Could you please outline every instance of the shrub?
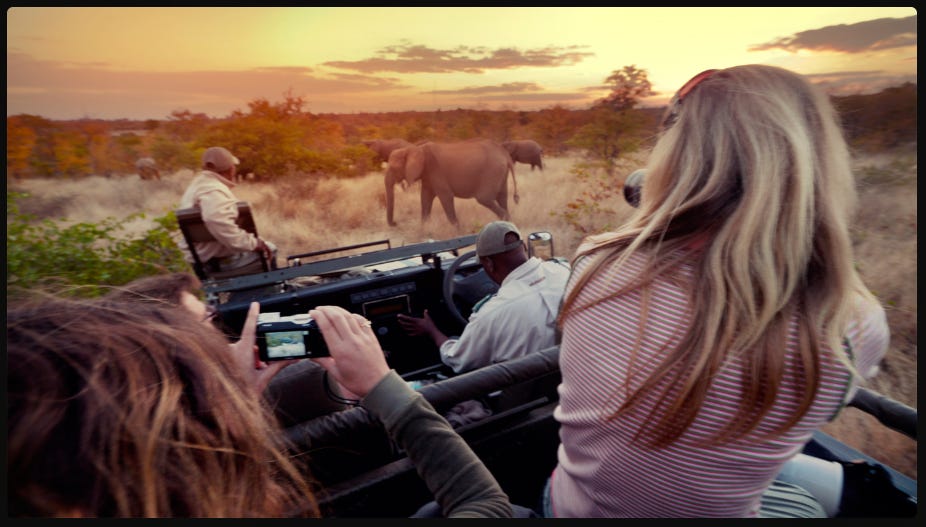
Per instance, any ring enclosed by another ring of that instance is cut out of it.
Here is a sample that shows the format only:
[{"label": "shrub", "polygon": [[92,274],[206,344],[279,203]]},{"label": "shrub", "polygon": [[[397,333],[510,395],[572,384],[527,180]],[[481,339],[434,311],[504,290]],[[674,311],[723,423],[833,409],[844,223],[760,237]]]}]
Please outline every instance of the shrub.
[{"label": "shrub", "polygon": [[140,237],[130,237],[121,232],[130,221],[146,218],[144,213],[133,214],[123,219],[108,218],[99,223],[84,222],[66,226],[62,222],[49,219],[38,221],[34,215],[21,212],[16,202],[24,193],[10,192],[7,196],[7,294],[15,294],[17,288],[27,289],[46,286],[53,282],[68,286],[87,286],[73,289],[73,294],[81,296],[97,296],[108,286],[125,284],[139,277],[174,271],[188,271],[189,267],[170,235],[178,229],[173,211],[153,219],[155,226]]}]

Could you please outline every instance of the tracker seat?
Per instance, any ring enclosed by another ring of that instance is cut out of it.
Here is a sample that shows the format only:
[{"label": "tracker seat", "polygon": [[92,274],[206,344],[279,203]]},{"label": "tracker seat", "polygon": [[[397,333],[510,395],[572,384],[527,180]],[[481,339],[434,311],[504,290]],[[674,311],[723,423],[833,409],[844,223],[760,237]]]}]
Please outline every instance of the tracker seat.
[{"label": "tracker seat", "polygon": [[[175,214],[182,234],[194,261],[192,265],[194,272],[201,280],[220,279],[271,271],[270,262],[261,254],[255,252],[253,261],[241,266],[232,268],[223,268],[213,260],[203,262],[195,249],[195,243],[210,242],[217,241],[203,221],[199,207],[176,209]],[[236,222],[241,228],[257,236],[257,228],[249,204],[244,201],[237,201],[238,213]]]}]

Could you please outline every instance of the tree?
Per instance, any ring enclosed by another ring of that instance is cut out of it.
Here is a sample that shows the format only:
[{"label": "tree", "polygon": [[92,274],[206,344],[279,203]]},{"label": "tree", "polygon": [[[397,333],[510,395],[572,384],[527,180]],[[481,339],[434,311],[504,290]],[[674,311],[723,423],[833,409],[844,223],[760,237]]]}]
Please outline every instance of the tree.
[{"label": "tree", "polygon": [[20,119],[15,116],[7,118],[7,152],[6,165],[8,177],[11,176],[15,178],[21,177],[27,174],[29,170],[29,163],[31,155],[37,139],[37,135],[33,129],[28,126]]},{"label": "tree", "polygon": [[639,69],[633,64],[614,71],[605,81],[610,87],[612,91],[609,95],[599,101],[600,104],[610,108],[617,112],[624,112],[633,109],[641,99],[654,94],[652,87],[645,70]]},{"label": "tree", "polygon": [[561,154],[566,150],[567,142],[575,132],[575,113],[561,105],[557,104],[552,107],[540,111],[535,119],[529,120],[526,115],[522,115],[521,121],[526,127],[525,137],[533,139],[542,145],[546,154],[551,155]]},{"label": "tree", "polygon": [[580,128],[569,143],[586,149],[591,155],[602,163],[609,176],[613,176],[616,161],[621,154],[636,151],[644,141],[640,133],[647,121],[636,108],[641,98],[654,94],[645,70],[639,69],[633,64],[614,71],[605,81],[611,88],[611,93],[594,104],[591,110],[592,118],[588,124]]},{"label": "tree", "polygon": [[163,129],[175,139],[185,142],[191,141],[194,137],[208,126],[210,119],[205,113],[193,113],[186,109],[173,111]]},{"label": "tree", "polygon": [[83,135],[79,132],[74,130],[66,130],[53,134],[53,148],[57,174],[72,177],[86,175],[91,172],[91,166],[88,146]]}]

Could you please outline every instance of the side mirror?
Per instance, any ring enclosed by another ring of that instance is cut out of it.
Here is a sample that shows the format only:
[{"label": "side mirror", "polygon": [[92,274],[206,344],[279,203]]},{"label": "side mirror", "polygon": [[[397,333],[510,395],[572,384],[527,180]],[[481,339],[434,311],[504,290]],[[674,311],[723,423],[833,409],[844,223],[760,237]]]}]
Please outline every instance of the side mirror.
[{"label": "side mirror", "polygon": [[626,179],[623,186],[623,192],[626,202],[635,208],[639,206],[644,176],[645,176],[645,169],[638,169],[629,175]]},{"label": "side mirror", "polygon": [[554,255],[553,242],[553,238],[551,233],[543,231],[531,233],[528,237],[528,255],[532,257],[535,256],[543,260],[553,259]]}]

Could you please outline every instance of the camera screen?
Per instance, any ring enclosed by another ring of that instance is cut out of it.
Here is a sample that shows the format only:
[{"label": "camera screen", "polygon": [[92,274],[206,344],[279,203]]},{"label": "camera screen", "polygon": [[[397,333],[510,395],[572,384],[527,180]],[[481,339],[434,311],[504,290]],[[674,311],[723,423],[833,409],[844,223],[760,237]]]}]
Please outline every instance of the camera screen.
[{"label": "camera screen", "polygon": [[303,357],[307,356],[304,337],[308,332],[304,330],[298,330],[296,331],[286,331],[274,332],[265,334],[267,357],[271,359],[278,358],[290,358]]}]

